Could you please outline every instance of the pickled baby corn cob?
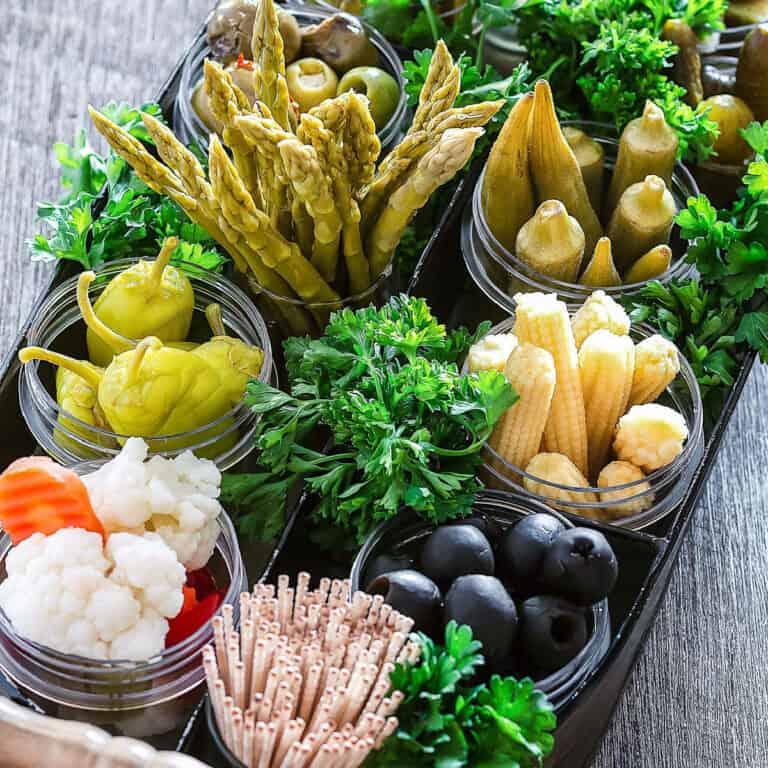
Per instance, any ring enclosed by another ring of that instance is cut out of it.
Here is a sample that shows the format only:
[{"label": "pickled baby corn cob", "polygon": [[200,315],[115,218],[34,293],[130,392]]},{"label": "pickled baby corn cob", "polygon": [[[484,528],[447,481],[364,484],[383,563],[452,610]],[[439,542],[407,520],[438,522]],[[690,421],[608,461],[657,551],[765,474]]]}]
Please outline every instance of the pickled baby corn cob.
[{"label": "pickled baby corn cob", "polygon": [[486,370],[495,370],[503,373],[509,357],[518,344],[517,336],[508,332],[507,334],[491,334],[487,335],[471,346],[468,355],[468,365],[470,373]]},{"label": "pickled baby corn cob", "polygon": [[621,285],[621,278],[614,264],[610,238],[602,237],[598,241],[591,259],[584,270],[579,280],[582,285],[598,287],[603,286],[611,287]]},{"label": "pickled baby corn cob", "polygon": [[482,208],[489,228],[498,241],[510,252],[514,252],[518,234],[534,213],[535,201],[529,163],[530,118],[532,113],[534,97],[531,92],[521,97],[511,111],[492,148],[484,172],[481,193]]},{"label": "pickled baby corn cob", "polygon": [[653,503],[654,499],[652,494],[648,493],[651,487],[648,482],[642,482],[645,478],[644,471],[627,461],[613,461],[604,467],[598,476],[597,485],[601,488],[606,488],[635,483],[631,488],[613,491],[607,491],[599,493],[600,501],[608,506],[600,507],[600,515],[613,520],[638,514],[649,508]]},{"label": "pickled baby corn cob", "polygon": [[613,446],[618,458],[632,463],[648,473],[670,464],[683,450],[683,445],[688,436],[688,430],[685,420],[681,414],[671,408],[654,403],[633,406],[619,421]]},{"label": "pickled baby corn cob", "polygon": [[536,83],[531,129],[530,163],[534,185],[540,200],[558,199],[565,205],[568,211],[580,224],[584,232],[587,252],[592,253],[597,242],[603,233],[601,224],[592,206],[576,157],[564,137],[557,118],[551,89],[547,81],[541,80]]},{"label": "pickled baby corn cob", "polygon": [[532,218],[523,225],[517,234],[515,252],[520,260],[540,273],[561,281],[574,282],[579,274],[585,246],[584,232],[576,219],[569,215],[563,203],[558,200],[547,200],[540,205]]},{"label": "pickled baby corn cob", "polygon": [[406,227],[414,214],[424,205],[435,190],[454,176],[468,161],[472,154],[476,141],[484,132],[482,128],[450,129],[443,136],[437,146],[421,158],[415,169],[393,194],[370,232],[367,251],[373,276],[381,274],[388,265]]},{"label": "pickled baby corn cob", "polygon": [[629,336],[618,336],[605,329],[600,329],[589,336],[582,345],[578,355],[584,399],[587,430],[590,477],[596,477],[608,459],[615,428],[620,418],[626,411],[632,386],[635,363],[635,347]]},{"label": "pickled baby corn cob", "polygon": [[[573,490],[568,489],[590,488],[589,483],[581,472],[568,457],[559,453],[538,453],[528,464],[525,469],[526,473],[542,480],[566,487],[560,488],[528,478],[524,478],[524,487],[529,492],[551,500],[559,500],[569,502],[592,503],[597,502],[597,496],[594,492]],[[590,509],[571,510],[583,515],[589,515]]]},{"label": "pickled baby corn cob", "polygon": [[671,264],[672,254],[671,248],[664,243],[653,248],[642,256],[630,267],[625,276],[625,283],[636,283],[648,281],[658,277],[668,270]]},{"label": "pickled baby corn cob", "polygon": [[583,474],[588,471],[586,419],[577,350],[566,305],[553,294],[531,293],[515,295],[516,309],[516,332],[519,342],[527,342],[550,352],[554,360],[556,372],[556,386],[544,435],[543,446],[546,451],[563,454],[569,458]]},{"label": "pickled baby corn cob", "polygon": [[490,445],[507,463],[524,469],[539,451],[551,404],[556,382],[555,365],[550,352],[523,342],[510,353],[504,370],[505,376],[517,393],[519,400],[504,413],[497,425],[490,440]]},{"label": "pickled baby corn cob", "polygon": [[657,334],[637,343],[635,350],[635,367],[633,381],[628,405],[640,405],[655,401],[676,377],[680,370],[679,354],[676,346],[672,342]]},{"label": "pickled baby corn cob", "polygon": [[597,330],[606,329],[617,335],[628,335],[631,323],[628,315],[622,307],[602,290],[598,290],[593,292],[575,314],[571,321],[573,332],[577,347],[581,346],[585,339]]}]

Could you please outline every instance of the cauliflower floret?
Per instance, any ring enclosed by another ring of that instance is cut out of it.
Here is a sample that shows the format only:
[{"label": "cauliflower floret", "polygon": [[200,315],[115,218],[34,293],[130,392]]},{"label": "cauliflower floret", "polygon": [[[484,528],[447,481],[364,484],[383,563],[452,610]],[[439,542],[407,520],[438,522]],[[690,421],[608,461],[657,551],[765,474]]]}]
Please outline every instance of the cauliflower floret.
[{"label": "cauliflower floret", "polygon": [[573,317],[571,323],[577,348],[581,347],[586,338],[599,329],[605,329],[616,335],[622,336],[628,334],[631,326],[630,319],[625,310],[616,301],[601,290],[597,290],[590,295]]},{"label": "cauliflower floret", "polygon": [[618,459],[632,463],[647,473],[670,464],[683,450],[683,445],[688,436],[686,421],[680,413],[668,407],[654,403],[632,406],[631,408],[619,421],[613,446]]},{"label": "cauliflower floret", "polygon": [[167,619],[176,616],[182,607],[185,571],[172,550],[156,535],[113,534],[104,546],[100,534],[68,527],[48,536],[36,533],[12,549],[6,560],[7,577],[0,585],[0,605],[20,635],[62,652],[97,659],[147,659],[162,651],[168,629]]},{"label": "cauliflower floret", "polygon": [[140,439],[134,438],[127,441],[121,453],[94,473],[83,478],[88,490],[94,510],[108,533],[118,532],[139,533],[153,531],[162,538],[189,571],[204,567],[212,555],[219,532],[218,517],[223,511],[218,501],[221,475],[214,462],[198,458],[188,451],[171,460],[157,456],[147,461],[147,445]]},{"label": "cauliflower floret", "polygon": [[638,484],[623,490],[600,492],[600,501],[611,505],[601,508],[608,520],[618,519],[643,512],[653,504],[653,494],[649,494],[650,486],[649,482],[638,482],[644,480],[645,475],[641,469],[626,461],[613,461],[604,467],[600,472],[597,483],[599,488],[609,488],[632,483]]},{"label": "cauliflower floret", "polygon": [[470,347],[468,355],[468,363],[470,372],[476,372],[486,370],[493,370],[504,372],[507,360],[519,342],[514,334],[508,333],[506,334],[490,334],[484,337]]}]

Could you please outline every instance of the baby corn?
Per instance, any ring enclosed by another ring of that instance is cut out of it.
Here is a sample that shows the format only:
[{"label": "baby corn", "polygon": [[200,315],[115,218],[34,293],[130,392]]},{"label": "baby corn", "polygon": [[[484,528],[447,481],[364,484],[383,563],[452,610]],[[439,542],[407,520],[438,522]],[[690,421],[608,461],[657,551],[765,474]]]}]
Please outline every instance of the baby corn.
[{"label": "baby corn", "polygon": [[589,336],[580,348],[578,356],[584,397],[588,442],[590,477],[595,477],[607,461],[613,435],[617,422],[626,411],[632,385],[635,363],[635,347],[629,336],[618,336],[602,328]]},{"label": "baby corn", "polygon": [[[526,473],[547,482],[538,482],[530,478],[524,478],[524,487],[529,492],[548,499],[557,500],[568,502],[591,503],[597,502],[597,495],[591,491],[568,490],[570,489],[589,488],[589,484],[585,477],[567,456],[557,453],[539,453],[527,464]],[[565,506],[570,511],[587,516],[593,516],[594,510],[587,508],[576,508]],[[556,487],[547,483],[554,483],[562,487]]]},{"label": "baby corn", "polygon": [[556,382],[555,364],[550,353],[530,344],[524,343],[517,346],[509,356],[504,371],[506,377],[519,396],[519,400],[505,412],[495,429],[490,442],[491,447],[509,464],[521,468],[526,467],[539,450],[549,413]]},{"label": "baby corn", "polygon": [[532,293],[516,295],[516,333],[520,342],[527,342],[550,352],[554,361],[557,379],[549,416],[545,430],[543,445],[546,451],[561,453],[570,458],[581,472],[588,472],[587,435],[584,404],[577,350],[566,305],[553,294]]},{"label": "baby corn", "polygon": [[685,420],[681,414],[671,408],[653,403],[641,405],[635,405],[619,421],[614,442],[614,449],[618,458],[632,463],[648,473],[670,464],[683,450],[683,445],[688,436],[688,430]]},{"label": "baby corn", "polygon": [[577,347],[581,346],[585,339],[597,330],[606,329],[617,335],[625,335],[629,333],[631,323],[627,314],[619,304],[601,290],[593,292],[576,313],[571,321],[573,332]]},{"label": "baby corn", "polygon": [[504,372],[509,356],[518,344],[517,336],[511,334],[489,334],[471,346],[468,355],[469,372],[476,372],[484,370],[493,370]]},{"label": "baby corn", "polygon": [[635,352],[635,368],[629,404],[634,405],[649,403],[655,401],[676,377],[680,369],[680,362],[677,347],[671,342],[657,334],[638,343]]},{"label": "baby corn", "polygon": [[632,487],[621,490],[600,492],[600,501],[606,504],[600,511],[606,519],[613,520],[638,514],[649,508],[653,503],[653,495],[648,492],[651,486],[647,481],[643,482],[645,475],[641,469],[626,461],[613,461],[602,469],[598,477],[597,485],[601,488],[609,488],[632,483],[636,483]]}]

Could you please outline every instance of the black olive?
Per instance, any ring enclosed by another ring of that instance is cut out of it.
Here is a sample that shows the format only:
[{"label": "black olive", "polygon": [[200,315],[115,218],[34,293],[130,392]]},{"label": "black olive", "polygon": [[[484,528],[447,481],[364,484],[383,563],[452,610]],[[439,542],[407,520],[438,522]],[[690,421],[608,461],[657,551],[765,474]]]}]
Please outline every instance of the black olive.
[{"label": "black olive", "polygon": [[586,645],[589,633],[586,614],[584,609],[560,598],[546,595],[531,597],[520,605],[520,626],[519,641],[521,650],[525,658],[537,672],[547,675],[563,667],[577,655]]},{"label": "black olive", "polygon": [[435,635],[440,623],[440,613],[442,605],[442,595],[437,585],[424,575],[414,570],[401,570],[377,576],[370,584],[367,591],[371,594],[384,596],[384,600],[396,610],[414,620],[414,630],[424,632],[430,635]]},{"label": "black olive", "polygon": [[565,597],[580,605],[590,605],[606,597],[614,587],[618,577],[618,565],[616,557],[610,545],[602,533],[590,529],[577,527],[563,532],[556,537],[544,556],[539,575],[541,582],[547,586],[548,590]]},{"label": "black olive", "polygon": [[459,624],[469,625],[472,629],[474,638],[483,644],[482,652],[488,665],[492,668],[500,666],[510,654],[516,637],[518,620],[515,604],[500,581],[493,576],[473,574],[459,577],[454,582],[446,597],[444,615],[445,622],[454,620]]},{"label": "black olive", "polygon": [[504,534],[499,549],[499,566],[523,589],[530,588],[536,583],[538,572],[545,554],[556,537],[565,529],[565,525],[555,516],[545,513],[536,513],[523,518]]},{"label": "black olive", "polygon": [[421,552],[421,563],[422,571],[440,586],[446,588],[457,577],[469,574],[477,574],[494,575],[494,557],[489,541],[478,528],[470,525],[447,525],[438,527],[427,539]]},{"label": "black olive", "polygon": [[494,548],[502,534],[501,528],[497,522],[485,514],[479,513],[458,521],[454,524],[465,525],[470,525],[476,527],[486,537]]},{"label": "black olive", "polygon": [[405,555],[391,554],[383,554],[375,557],[367,567],[365,573],[367,585],[366,588],[369,592],[369,586],[376,578],[384,574],[407,569],[413,569],[414,565],[413,559]]}]

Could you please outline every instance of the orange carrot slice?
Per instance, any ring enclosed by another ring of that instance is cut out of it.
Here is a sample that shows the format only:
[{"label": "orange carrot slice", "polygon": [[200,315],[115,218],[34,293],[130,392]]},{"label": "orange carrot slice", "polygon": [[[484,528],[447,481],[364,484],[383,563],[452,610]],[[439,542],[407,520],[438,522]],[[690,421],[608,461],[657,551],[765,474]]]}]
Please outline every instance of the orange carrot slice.
[{"label": "orange carrot slice", "polygon": [[0,524],[15,545],[36,533],[50,535],[63,528],[79,528],[105,535],[103,526],[95,514],[85,485],[76,473],[57,464],[48,457],[30,457],[14,461],[0,476]]}]

